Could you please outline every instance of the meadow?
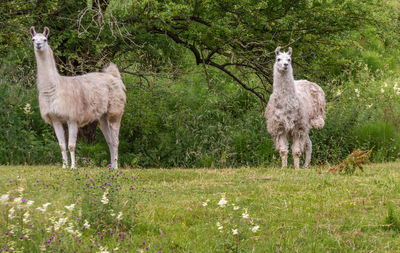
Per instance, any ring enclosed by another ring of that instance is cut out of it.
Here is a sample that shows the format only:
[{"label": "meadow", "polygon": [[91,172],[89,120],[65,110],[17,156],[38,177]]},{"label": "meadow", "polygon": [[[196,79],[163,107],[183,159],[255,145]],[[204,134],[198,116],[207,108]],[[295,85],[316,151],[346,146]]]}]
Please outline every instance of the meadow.
[{"label": "meadow", "polygon": [[400,163],[371,164],[351,175],[328,173],[328,167],[316,167],[301,170],[254,167],[222,169],[123,169],[117,171],[96,167],[82,167],[77,170],[68,170],[53,166],[0,166],[0,251],[20,252],[231,252],[399,252],[400,212],[399,204],[400,182]]}]

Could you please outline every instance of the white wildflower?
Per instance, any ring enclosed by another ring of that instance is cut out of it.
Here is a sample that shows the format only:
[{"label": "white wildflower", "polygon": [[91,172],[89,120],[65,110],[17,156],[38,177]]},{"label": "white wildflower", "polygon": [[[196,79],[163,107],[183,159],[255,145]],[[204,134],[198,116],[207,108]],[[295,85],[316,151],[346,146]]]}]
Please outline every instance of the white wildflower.
[{"label": "white wildflower", "polygon": [[238,229],[232,229],[232,233],[233,235],[237,235],[238,233]]},{"label": "white wildflower", "polygon": [[70,204],[72,205],[66,206],[64,207],[69,211],[73,211],[73,210],[75,206],[75,204]]},{"label": "white wildflower", "polygon": [[382,92],[380,93],[384,93],[384,89],[382,87],[380,91]]},{"label": "white wildflower", "polygon": [[359,88],[358,90],[356,87],[355,92],[357,97],[359,98],[360,96]]},{"label": "white wildflower", "polygon": [[251,230],[254,234],[255,233],[259,230],[260,227],[257,225],[256,225],[252,227]]},{"label": "white wildflower", "polygon": [[9,199],[9,193],[1,195],[0,200],[0,202],[4,203],[5,202]]},{"label": "white wildflower", "polygon": [[8,217],[11,219],[15,218],[14,213],[15,215],[15,210],[13,206],[12,208],[10,208],[8,213]]},{"label": "white wildflower", "polygon": [[222,208],[224,208],[226,206],[227,202],[227,201],[223,196],[220,201],[219,200],[218,205]]},{"label": "white wildflower", "polygon": [[101,202],[104,204],[108,204],[109,202],[108,197],[107,199],[108,190],[108,188],[104,193],[102,197]]},{"label": "white wildflower", "polygon": [[65,232],[66,230],[67,232],[72,234],[73,232],[74,234],[74,230],[73,223],[71,222],[68,224],[69,226],[65,228]]},{"label": "white wildflower", "polygon": [[247,209],[243,209],[245,210],[243,214],[242,212],[242,216],[244,219],[248,219],[249,217],[249,213],[248,215]]},{"label": "white wildflower", "polygon": [[123,220],[122,219],[122,217],[123,213],[121,212],[120,211],[116,219],[119,221]]},{"label": "white wildflower", "polygon": [[113,218],[115,215],[114,210],[112,209],[110,209],[110,214]]},{"label": "white wildflower", "polygon": [[220,222],[217,222],[217,225],[216,223],[218,230],[222,230],[223,228],[223,227]]},{"label": "white wildflower", "polygon": [[68,218],[66,217],[64,218],[59,218],[59,220],[58,221],[54,223],[54,230],[57,231],[62,227],[64,226],[67,221]]},{"label": "white wildflower", "polygon": [[90,228],[90,226],[89,222],[85,219],[84,226],[86,229]]},{"label": "white wildflower", "polygon": [[371,108],[373,105],[374,104],[371,104],[367,105],[367,108]]},{"label": "white wildflower", "polygon": [[28,200],[30,201],[27,201],[26,205],[28,206],[32,206],[34,203],[34,201],[32,200]]},{"label": "white wildflower", "polygon": [[233,205],[233,210],[236,210],[234,211],[239,210],[239,206]]},{"label": "white wildflower", "polygon": [[206,201],[202,203],[202,207],[203,205],[204,207],[208,205],[208,202],[211,200],[207,199]]},{"label": "white wildflower", "polygon": [[107,249],[102,246],[100,246],[100,252],[98,253],[109,253],[108,249]]},{"label": "white wildflower", "polygon": [[31,105],[28,103],[27,103],[24,108],[24,113],[27,115],[31,114]]},{"label": "white wildflower", "polygon": [[342,90],[338,89],[335,94],[336,96],[340,96],[342,94]]},{"label": "white wildflower", "polygon": [[16,190],[21,194],[22,194],[24,190],[24,188],[22,187],[20,187]]},{"label": "white wildflower", "polygon": [[29,222],[31,220],[29,219],[30,215],[29,212],[25,212],[23,216],[23,223],[25,223],[25,224]]},{"label": "white wildflower", "polygon": [[17,205],[18,204],[22,203],[22,198],[20,197],[18,197],[14,199],[14,201]]},{"label": "white wildflower", "polygon": [[388,85],[385,81],[384,86],[384,87],[388,87]]},{"label": "white wildflower", "polygon": [[45,203],[45,205],[44,203],[42,207],[38,207],[37,210],[44,212],[46,212],[47,208],[51,203]]}]

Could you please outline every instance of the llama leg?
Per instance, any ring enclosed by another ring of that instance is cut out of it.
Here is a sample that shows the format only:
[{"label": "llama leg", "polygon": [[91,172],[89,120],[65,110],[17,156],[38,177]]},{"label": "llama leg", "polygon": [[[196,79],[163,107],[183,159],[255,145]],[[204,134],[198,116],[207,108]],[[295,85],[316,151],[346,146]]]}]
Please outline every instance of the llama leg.
[{"label": "llama leg", "polygon": [[68,147],[71,157],[71,169],[75,169],[76,168],[75,151],[77,136],[78,131],[78,127],[76,122],[68,122],[68,130],[69,134]]},{"label": "llama leg", "polygon": [[113,169],[118,169],[118,155],[119,137],[119,133],[120,127],[121,117],[117,117],[119,118],[114,118],[111,120],[109,120],[110,134],[112,141],[112,148],[113,152],[111,164]]},{"label": "llama leg", "polygon": [[309,137],[309,136],[306,137],[305,150],[305,157],[306,155],[305,159],[304,168],[308,168],[309,165],[311,160],[312,148],[312,143]]},{"label": "llama leg", "polygon": [[100,124],[100,128],[104,136],[109,148],[111,159],[112,162],[114,159],[114,153],[113,149],[112,142],[111,134],[109,124],[106,118],[105,117],[101,117],[99,121]]},{"label": "llama leg", "polygon": [[299,169],[300,167],[300,157],[304,146],[304,142],[302,137],[303,136],[295,134],[298,136],[293,136],[292,152],[294,163],[294,167],[295,169]]},{"label": "llama leg", "polygon": [[289,145],[288,140],[286,135],[280,135],[282,136],[278,137],[278,145],[277,149],[279,150],[281,159],[282,161],[282,168],[286,168],[287,166],[288,151]]},{"label": "llama leg", "polygon": [[58,141],[59,145],[61,150],[63,163],[62,168],[67,168],[68,166],[68,158],[66,150],[66,144],[65,140],[64,129],[62,123],[58,121],[54,121],[52,122]]}]

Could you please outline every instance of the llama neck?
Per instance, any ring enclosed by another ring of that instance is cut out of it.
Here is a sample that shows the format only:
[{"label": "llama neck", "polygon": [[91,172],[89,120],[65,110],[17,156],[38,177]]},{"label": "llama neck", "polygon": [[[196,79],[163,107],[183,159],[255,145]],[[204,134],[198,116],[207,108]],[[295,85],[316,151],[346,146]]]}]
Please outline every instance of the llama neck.
[{"label": "llama neck", "polygon": [[56,67],[53,52],[50,47],[47,47],[47,50],[41,51],[39,51],[35,50],[35,54],[37,63],[37,68],[38,88],[39,92],[43,91],[45,92],[46,90],[53,89],[58,82],[60,76]]},{"label": "llama neck", "polygon": [[293,72],[291,67],[289,67],[287,71],[279,71],[276,66],[275,68],[274,66],[273,85],[273,92],[287,95],[291,95],[295,96],[296,91],[295,90],[295,86],[294,81]]}]

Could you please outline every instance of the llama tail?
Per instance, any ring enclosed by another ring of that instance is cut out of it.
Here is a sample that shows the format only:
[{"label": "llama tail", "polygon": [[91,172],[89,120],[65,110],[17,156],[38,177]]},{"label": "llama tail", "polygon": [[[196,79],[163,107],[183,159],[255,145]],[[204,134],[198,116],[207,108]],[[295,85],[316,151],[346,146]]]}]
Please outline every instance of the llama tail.
[{"label": "llama tail", "polygon": [[121,79],[121,76],[117,66],[115,65],[117,64],[115,64],[111,62],[112,63],[110,63],[104,67],[102,71],[105,73],[108,73],[115,77],[119,79]]},{"label": "llama tail", "polygon": [[313,128],[314,127],[316,129],[322,129],[324,126],[325,122],[323,117],[322,116],[318,116],[320,117],[317,117],[313,119],[311,119],[311,122],[310,122]]}]

